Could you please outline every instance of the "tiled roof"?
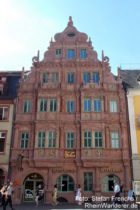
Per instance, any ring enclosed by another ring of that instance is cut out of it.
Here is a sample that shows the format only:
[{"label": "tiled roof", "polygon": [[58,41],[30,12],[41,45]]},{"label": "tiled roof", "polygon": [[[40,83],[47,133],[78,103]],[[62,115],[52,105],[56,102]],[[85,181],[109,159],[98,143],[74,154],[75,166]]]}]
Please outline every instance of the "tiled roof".
[{"label": "tiled roof", "polygon": [[2,94],[0,95],[0,99],[14,99],[17,95],[17,90],[19,85],[19,81],[21,76],[21,71],[19,72],[0,72],[0,76],[5,76],[7,77],[6,81],[4,85],[4,90]]},{"label": "tiled roof", "polygon": [[119,70],[119,72],[120,76],[123,81],[124,86],[127,88],[140,88],[140,85],[138,81],[139,81],[140,77],[140,70]]}]

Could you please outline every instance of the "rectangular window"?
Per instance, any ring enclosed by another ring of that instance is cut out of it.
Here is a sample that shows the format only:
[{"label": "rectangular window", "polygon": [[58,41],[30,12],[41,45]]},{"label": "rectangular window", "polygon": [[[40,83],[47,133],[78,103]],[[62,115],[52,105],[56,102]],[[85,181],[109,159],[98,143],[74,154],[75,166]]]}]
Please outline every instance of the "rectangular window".
[{"label": "rectangular window", "polygon": [[69,84],[73,84],[74,82],[74,73],[68,73],[67,76],[67,83]]},{"label": "rectangular window", "polygon": [[115,100],[111,100],[110,103],[110,112],[116,112],[114,113],[118,112],[117,105],[117,101]]},{"label": "rectangular window", "polygon": [[93,173],[91,172],[85,172],[84,175],[84,191],[89,192],[93,191]]},{"label": "rectangular window", "polygon": [[61,49],[56,49],[55,53],[55,57],[57,57],[57,58],[61,57]]},{"label": "rectangular window", "polygon": [[83,82],[86,83],[90,83],[90,73],[86,73],[86,71],[83,75]]},{"label": "rectangular window", "polygon": [[93,101],[93,105],[94,107],[93,108],[94,112],[101,112],[102,106],[101,99],[94,99]]},{"label": "rectangular window", "polygon": [[73,149],[74,147],[74,133],[73,132],[70,132],[66,133],[66,148],[69,149]]},{"label": "rectangular window", "polygon": [[47,99],[40,99],[40,112],[46,112],[47,110]]},{"label": "rectangular window", "polygon": [[94,133],[95,147],[98,148],[102,148],[103,146],[103,136],[102,132],[97,131]]},{"label": "rectangular window", "polygon": [[85,132],[84,133],[84,147],[88,148],[92,146],[92,132],[91,131],[87,131]]},{"label": "rectangular window", "polygon": [[58,79],[58,73],[52,73],[52,83],[55,84],[57,83]]},{"label": "rectangular window", "polygon": [[38,148],[44,148],[45,146],[45,141],[46,135],[44,131],[40,131],[38,134]]},{"label": "rectangular window", "polygon": [[99,73],[93,73],[93,82],[96,84],[100,83],[99,82]]},{"label": "rectangular window", "polygon": [[4,152],[5,148],[6,136],[6,132],[0,132],[0,152]]},{"label": "rectangular window", "polygon": [[9,111],[8,107],[0,107],[0,120],[8,120],[8,111]]},{"label": "rectangular window", "polygon": [[73,59],[75,57],[74,50],[75,49],[68,49],[67,52],[67,58],[69,59]]},{"label": "rectangular window", "polygon": [[120,143],[119,136],[119,132],[111,132],[111,147],[116,149],[120,148]]},{"label": "rectangular window", "polygon": [[57,103],[56,99],[50,99],[50,112],[56,112],[57,108]]},{"label": "rectangular window", "polygon": [[24,149],[28,148],[29,135],[30,134],[26,132],[22,132],[20,136],[20,148]]},{"label": "rectangular window", "polygon": [[48,79],[49,73],[43,73],[42,78],[42,82],[43,84],[48,82]]},{"label": "rectangular window", "polygon": [[85,59],[86,57],[86,49],[81,49],[80,52],[80,58]]},{"label": "rectangular window", "polygon": [[30,113],[31,111],[31,100],[24,100],[23,109],[23,113]]},{"label": "rectangular window", "polygon": [[56,146],[56,132],[52,131],[51,130],[48,134],[48,147],[51,148],[55,148]]},{"label": "rectangular window", "polygon": [[84,99],[84,112],[91,112],[91,99]]},{"label": "rectangular window", "polygon": [[73,113],[74,111],[74,101],[72,100],[68,100],[67,103],[67,112],[69,113]]}]

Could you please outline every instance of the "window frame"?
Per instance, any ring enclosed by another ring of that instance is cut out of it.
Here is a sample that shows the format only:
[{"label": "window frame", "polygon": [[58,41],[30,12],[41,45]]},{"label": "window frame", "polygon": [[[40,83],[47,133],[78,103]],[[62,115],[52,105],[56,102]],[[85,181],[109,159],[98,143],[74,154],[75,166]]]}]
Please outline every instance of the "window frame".
[{"label": "window frame", "polygon": [[[7,130],[0,130],[0,134],[3,133],[5,134],[4,138],[3,147],[3,151],[0,151],[0,155],[1,154],[5,153],[6,148],[7,134]],[[3,138],[1,137],[0,137],[1,139]],[[0,141],[1,141],[1,140],[0,139]]]},{"label": "window frame", "polygon": [[86,49],[80,49],[80,58],[82,59],[86,59],[87,55]]},{"label": "window frame", "polygon": [[[55,56],[56,58],[60,58],[61,56],[61,49],[55,49]],[[57,53],[58,52],[60,53]]]},{"label": "window frame", "polygon": [[57,135],[56,131],[49,131],[48,134],[48,148],[56,148],[56,135]]},{"label": "window frame", "polygon": [[[84,172],[83,177],[83,191],[86,192],[93,192],[93,172]],[[84,185],[86,185],[85,181],[86,183],[87,181],[87,186]],[[91,178],[90,176],[91,174]],[[91,188],[90,186],[91,184]]]},{"label": "window frame", "polygon": [[67,58],[70,59],[74,59],[75,57],[75,50],[73,49],[67,49]]},{"label": "window frame", "polygon": [[[47,110],[48,100],[43,98],[44,99],[40,99],[39,102],[39,111],[42,112],[47,112]],[[42,104],[41,105],[41,103],[42,103]],[[42,108],[41,109],[41,107],[42,107]]]},{"label": "window frame", "polygon": [[66,109],[67,113],[74,113],[74,108],[75,110],[74,104],[74,100],[70,100],[72,99],[66,101]]},{"label": "window frame", "polygon": [[[95,142],[95,148],[103,148],[103,132],[102,131],[94,131],[94,142]],[[102,144],[100,147],[100,143]],[[96,136],[96,134],[99,134]],[[101,136],[100,136],[101,133]],[[102,141],[100,142],[100,141]],[[96,144],[97,143],[97,144]]]},{"label": "window frame", "polygon": [[74,82],[74,72],[67,72],[67,83],[70,84],[74,84],[75,80]]},{"label": "window frame", "polygon": [[[8,106],[0,106],[0,109],[2,109],[2,113],[0,121],[8,121],[9,119],[9,111],[10,107]],[[8,109],[7,116],[6,120],[5,118],[4,120],[5,111],[3,110]]]},{"label": "window frame", "polygon": [[[28,149],[29,145],[29,132],[27,131],[21,131],[20,134],[20,149]],[[23,140],[22,137],[23,133],[25,136],[24,135]],[[22,145],[22,140],[23,142],[23,148]],[[27,136],[28,134],[28,138]]]},{"label": "window frame", "polygon": [[[49,111],[52,112],[57,112],[57,99],[50,99],[49,104]],[[52,110],[51,107],[51,102],[52,104]]]},{"label": "window frame", "polygon": [[84,131],[83,135],[84,139],[84,148],[92,148],[92,131]]},{"label": "window frame", "polygon": [[38,134],[38,148],[45,148],[46,138],[46,132],[44,131],[39,131]]},{"label": "window frame", "polygon": [[102,110],[102,100],[99,98],[94,98],[93,101],[93,111],[96,112],[101,112]]},{"label": "window frame", "polygon": [[[23,104],[23,113],[26,114],[31,113],[32,104],[31,101],[32,103],[31,99],[24,99]],[[25,111],[25,107],[26,105],[26,109]]]},{"label": "window frame", "polygon": [[93,80],[93,81],[95,84],[99,84],[100,77],[98,72],[93,72],[92,76]]},{"label": "window frame", "polygon": [[83,75],[83,81],[85,84],[89,84],[90,82],[90,72],[84,72]]},{"label": "window frame", "polygon": [[84,98],[84,112],[91,112],[91,98]]},{"label": "window frame", "polygon": [[[111,144],[111,148],[114,149],[120,149],[120,140],[119,131],[111,131],[110,134]],[[118,135],[116,138],[116,135],[113,137],[112,134],[117,134]],[[114,146],[113,147],[113,145],[114,145]]]},{"label": "window frame", "polygon": [[69,131],[71,132],[66,132],[66,149],[74,149],[75,147],[75,133],[72,131],[73,132]]},{"label": "window frame", "polygon": [[118,113],[118,103],[117,99],[112,99],[109,101],[109,105],[110,113]]}]

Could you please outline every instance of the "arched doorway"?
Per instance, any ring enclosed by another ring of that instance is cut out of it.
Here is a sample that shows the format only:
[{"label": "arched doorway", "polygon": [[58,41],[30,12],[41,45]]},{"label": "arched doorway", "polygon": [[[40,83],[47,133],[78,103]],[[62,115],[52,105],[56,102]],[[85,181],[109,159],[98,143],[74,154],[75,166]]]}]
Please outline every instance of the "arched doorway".
[{"label": "arched doorway", "polygon": [[5,178],[4,173],[4,172],[1,168],[0,170],[0,189],[1,189],[4,183]]},{"label": "arched doorway", "polygon": [[121,184],[120,181],[120,180],[116,175],[112,174],[105,176],[102,180],[102,192],[113,192],[114,190],[114,184],[116,180],[119,184]]},{"label": "arched doorway", "polygon": [[35,200],[36,190],[37,187],[39,187],[39,189],[40,199],[44,200],[44,186],[43,177],[40,175],[36,173],[33,173],[29,175],[25,178],[23,185],[24,185],[23,196],[23,200],[24,202],[33,201]]},{"label": "arched doorway", "polygon": [[58,187],[58,191],[62,193],[65,192],[73,192],[74,190],[74,182],[72,177],[66,174],[62,174],[64,175],[59,176],[56,181],[56,183]]}]

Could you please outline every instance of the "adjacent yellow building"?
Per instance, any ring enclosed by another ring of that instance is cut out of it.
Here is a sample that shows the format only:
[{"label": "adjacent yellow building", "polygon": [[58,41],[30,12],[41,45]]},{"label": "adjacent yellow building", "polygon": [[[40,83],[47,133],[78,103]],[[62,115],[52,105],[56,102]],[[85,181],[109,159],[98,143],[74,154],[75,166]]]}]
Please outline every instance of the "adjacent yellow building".
[{"label": "adjacent yellow building", "polygon": [[18,89],[18,84],[20,77],[21,73],[19,72],[0,72],[0,188],[2,187],[3,183],[8,181],[9,178],[10,180],[9,165],[10,151],[12,135],[13,135],[13,127],[14,109],[15,99],[17,94],[16,93],[17,87]]},{"label": "adjacent yellow building", "polygon": [[131,147],[132,166],[133,178],[133,189],[136,194],[136,195],[140,195],[140,70],[119,70],[119,75],[123,81],[123,84],[126,90],[127,96],[128,105],[128,109],[129,119],[128,117],[130,127]]}]

